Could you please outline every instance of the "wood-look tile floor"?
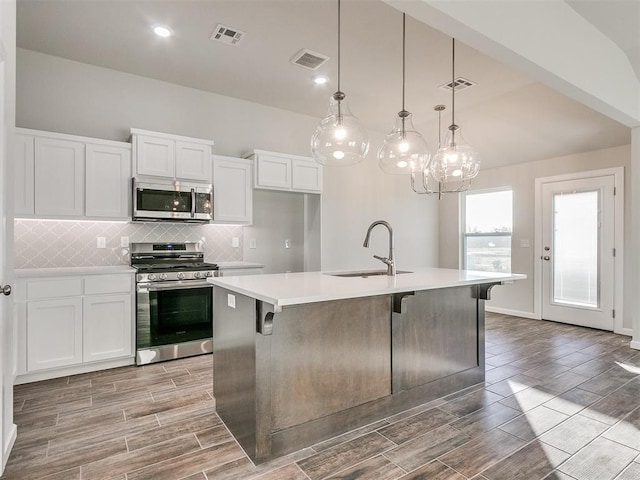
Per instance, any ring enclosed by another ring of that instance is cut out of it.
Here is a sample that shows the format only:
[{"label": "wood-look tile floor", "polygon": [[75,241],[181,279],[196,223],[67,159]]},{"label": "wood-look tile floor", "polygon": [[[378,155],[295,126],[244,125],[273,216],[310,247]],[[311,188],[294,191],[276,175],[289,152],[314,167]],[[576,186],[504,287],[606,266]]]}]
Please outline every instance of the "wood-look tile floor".
[{"label": "wood-look tile floor", "polygon": [[212,356],[202,356],[143,367],[128,367],[18,386],[15,390],[15,417],[19,433],[3,479],[215,480],[240,479],[285,480],[309,479],[442,480],[513,480],[517,479],[640,480],[640,352],[629,347],[629,338],[595,330],[505,316],[488,314],[486,332],[487,371],[486,383],[421,406],[257,467],[252,464],[216,415],[212,387]]}]

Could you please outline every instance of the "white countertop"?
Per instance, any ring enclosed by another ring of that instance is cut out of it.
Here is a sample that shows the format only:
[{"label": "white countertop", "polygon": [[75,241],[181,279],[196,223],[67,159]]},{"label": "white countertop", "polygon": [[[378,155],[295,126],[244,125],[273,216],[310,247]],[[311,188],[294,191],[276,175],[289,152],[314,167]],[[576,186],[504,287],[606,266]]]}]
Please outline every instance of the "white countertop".
[{"label": "white countertop", "polygon": [[[312,272],[223,277],[208,279],[213,284],[227,289],[271,304],[276,307],[342,299],[391,294],[400,292],[426,290],[467,285],[497,282],[507,282],[524,279],[527,275],[431,268],[426,269],[415,269],[414,273],[397,274],[394,278],[385,275],[366,277],[339,277],[321,272]],[[346,272],[330,272],[334,273],[348,273]]]},{"label": "white countertop", "polygon": [[17,269],[14,270],[15,277],[21,278],[36,277],[63,276],[97,275],[104,274],[135,273],[135,270],[128,265],[119,265],[117,266],[100,266],[78,267],[41,268]]}]

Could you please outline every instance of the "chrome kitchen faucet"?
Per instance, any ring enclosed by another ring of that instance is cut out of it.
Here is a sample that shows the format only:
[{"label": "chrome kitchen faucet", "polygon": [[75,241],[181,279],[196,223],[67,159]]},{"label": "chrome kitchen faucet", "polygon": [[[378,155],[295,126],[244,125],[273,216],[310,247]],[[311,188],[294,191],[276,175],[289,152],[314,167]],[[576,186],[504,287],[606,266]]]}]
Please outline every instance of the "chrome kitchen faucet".
[{"label": "chrome kitchen faucet", "polygon": [[374,227],[378,225],[382,225],[388,229],[389,233],[389,253],[388,257],[382,257],[377,255],[373,255],[373,257],[381,261],[387,265],[387,276],[396,276],[396,270],[394,256],[394,237],[393,230],[390,224],[383,220],[379,220],[372,223],[368,228],[364,242],[363,247],[369,248],[369,243],[371,232]]}]

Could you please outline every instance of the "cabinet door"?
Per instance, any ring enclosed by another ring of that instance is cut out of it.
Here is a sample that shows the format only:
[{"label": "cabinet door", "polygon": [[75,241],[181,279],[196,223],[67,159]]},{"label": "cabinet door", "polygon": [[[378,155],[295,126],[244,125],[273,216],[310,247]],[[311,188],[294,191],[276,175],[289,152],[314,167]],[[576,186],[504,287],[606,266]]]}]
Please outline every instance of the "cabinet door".
[{"label": "cabinet door", "polygon": [[256,179],[255,184],[256,188],[263,188],[283,190],[291,190],[292,183],[291,174],[291,159],[268,155],[261,154],[257,156],[256,165]]},{"label": "cabinet door", "polygon": [[172,178],[174,178],[175,172],[175,141],[170,139],[141,135],[135,135],[136,163],[136,174]]},{"label": "cabinet door", "polygon": [[84,144],[80,142],[46,138],[35,138],[35,214],[47,216],[82,216],[84,207]]},{"label": "cabinet door", "polygon": [[176,141],[176,166],[175,175],[177,179],[192,180],[211,183],[211,146],[209,145]]},{"label": "cabinet door", "polygon": [[63,299],[29,302],[27,306],[27,371],[33,371],[78,364],[82,362],[82,297],[72,297]]},{"label": "cabinet door", "polygon": [[86,148],[86,216],[94,217],[120,218],[125,219],[129,217],[129,208],[131,193],[130,179],[131,175],[130,158],[130,149],[111,146],[88,144]]},{"label": "cabinet door", "polygon": [[222,159],[214,156],[213,179],[214,203],[214,222],[223,222],[252,223],[252,184],[251,180],[252,168],[252,162],[241,159]]},{"label": "cabinet door", "polygon": [[84,362],[109,359],[132,355],[132,332],[133,328],[132,305],[132,298],[130,293],[120,295],[85,296],[83,303],[83,358]]},{"label": "cabinet door", "polygon": [[34,215],[34,145],[35,141],[34,136],[20,134],[16,134],[15,139],[14,186],[14,212],[15,216],[30,215]]},{"label": "cabinet door", "polygon": [[292,161],[292,189],[295,191],[300,191],[314,193],[321,193],[322,189],[322,166],[312,161],[306,161],[294,159]]}]

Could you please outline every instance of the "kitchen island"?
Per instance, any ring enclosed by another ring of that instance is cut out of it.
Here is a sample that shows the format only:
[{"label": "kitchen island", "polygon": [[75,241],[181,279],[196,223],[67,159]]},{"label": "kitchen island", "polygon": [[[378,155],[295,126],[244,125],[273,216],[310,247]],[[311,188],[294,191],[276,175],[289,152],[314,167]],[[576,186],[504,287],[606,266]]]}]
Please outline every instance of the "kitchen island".
[{"label": "kitchen island", "polygon": [[306,447],[323,440],[484,381],[484,304],[493,286],[525,278],[521,275],[439,269],[424,269],[411,273],[398,272],[397,276],[311,272],[210,279],[214,286],[214,393],[218,414],[250,457],[257,463]]}]

